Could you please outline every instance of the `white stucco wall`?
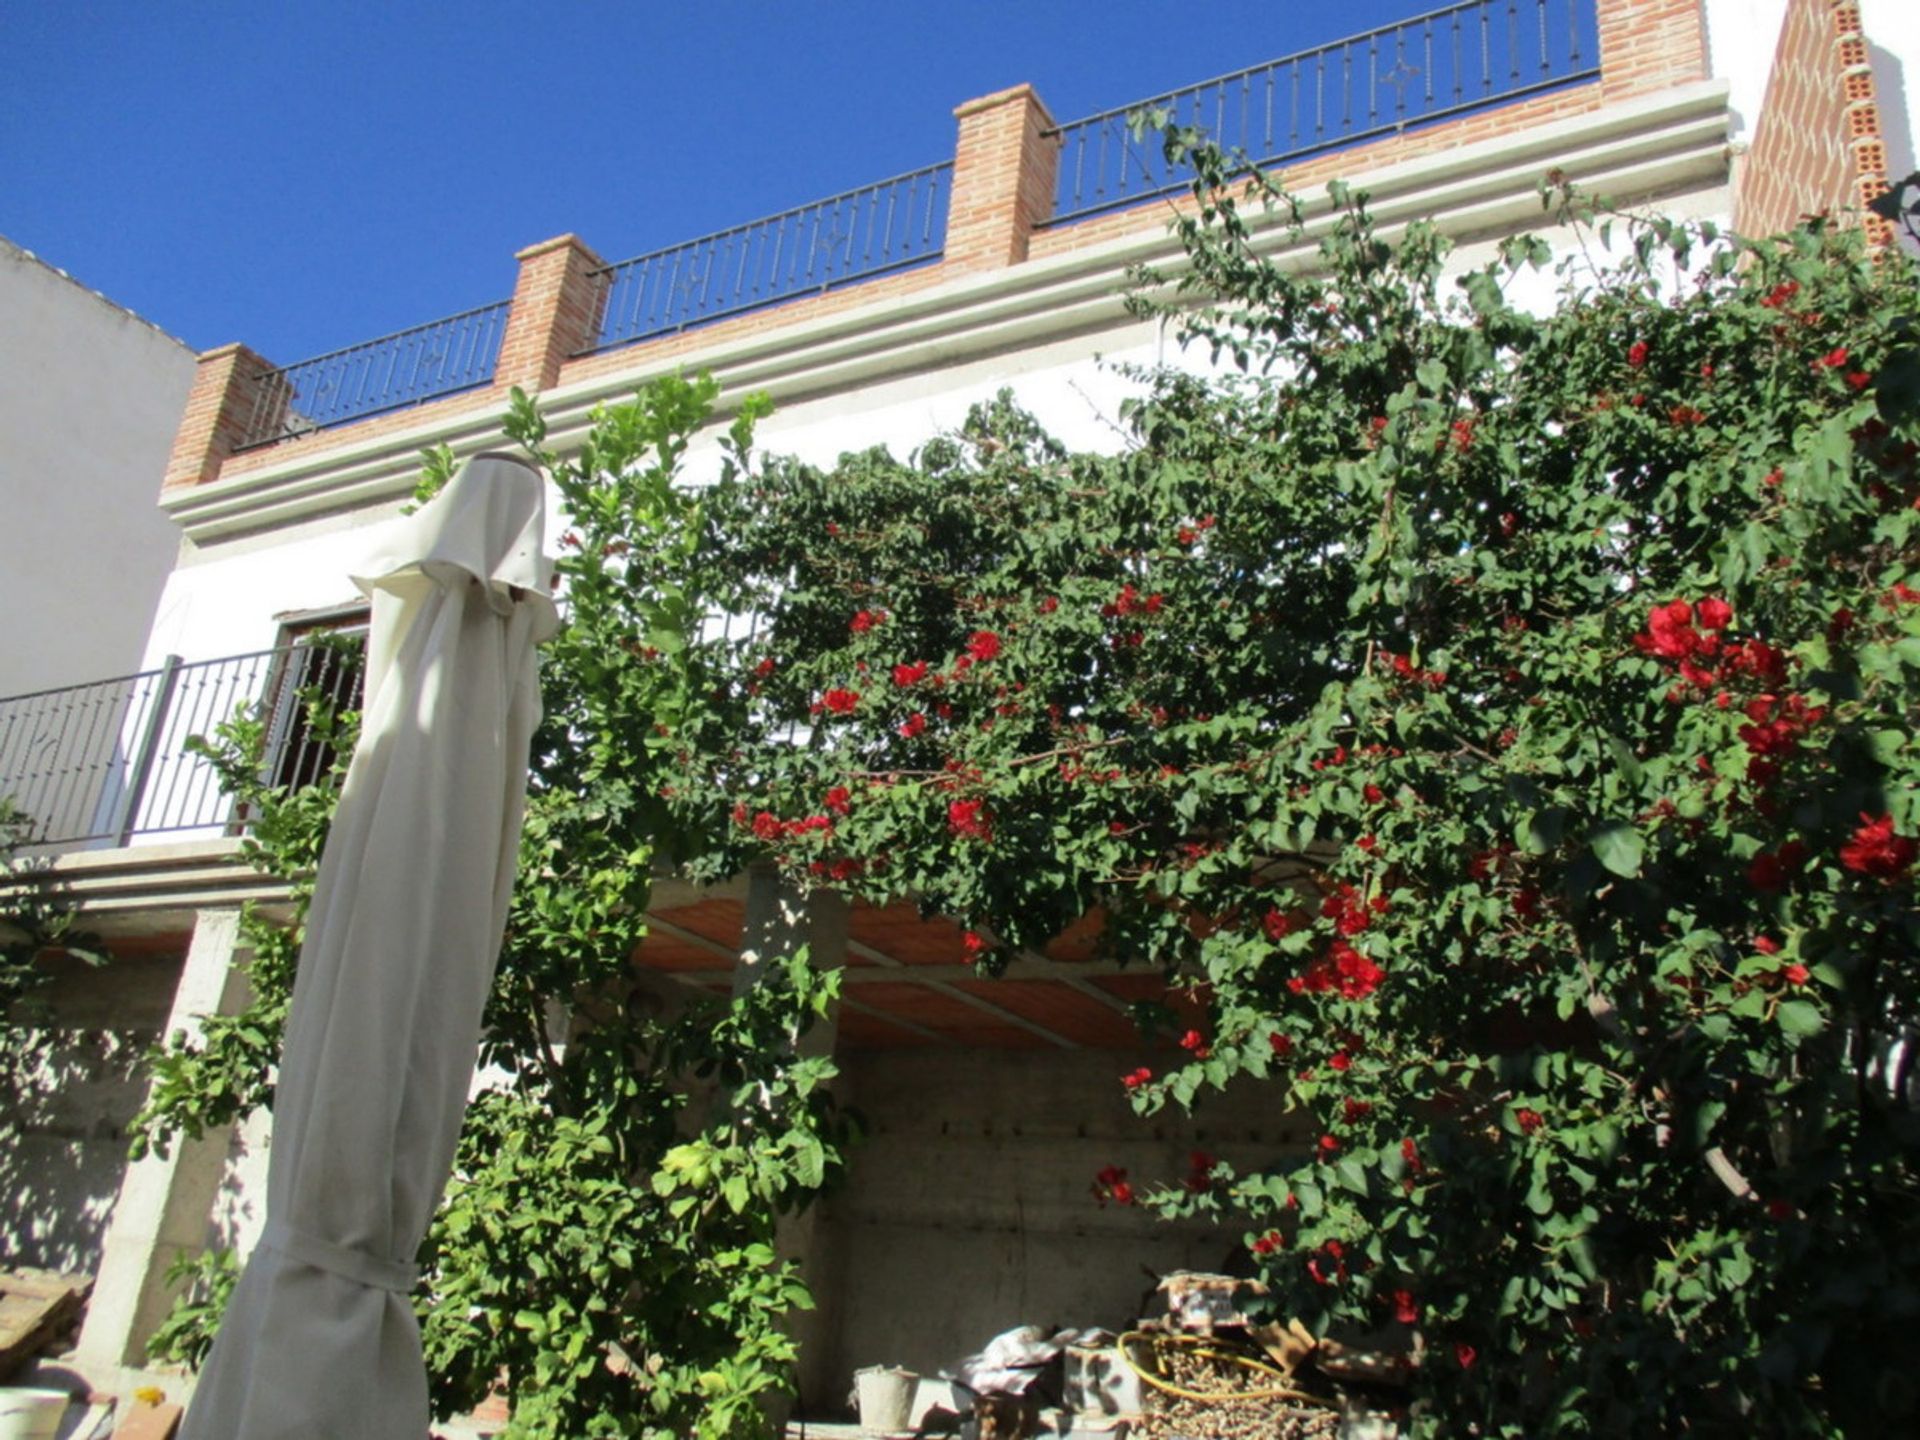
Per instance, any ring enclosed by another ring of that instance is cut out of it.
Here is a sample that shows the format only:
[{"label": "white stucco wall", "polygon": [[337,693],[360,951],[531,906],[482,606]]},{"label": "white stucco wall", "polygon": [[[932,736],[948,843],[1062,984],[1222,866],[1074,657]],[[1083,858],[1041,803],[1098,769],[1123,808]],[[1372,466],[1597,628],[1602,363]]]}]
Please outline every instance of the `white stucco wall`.
[{"label": "white stucco wall", "polygon": [[0,238],[0,531],[0,614],[6,617],[5,641],[0,644],[0,697],[129,673],[138,667],[159,594],[174,560],[178,532],[155,504],[195,366],[194,354],[182,343]]}]

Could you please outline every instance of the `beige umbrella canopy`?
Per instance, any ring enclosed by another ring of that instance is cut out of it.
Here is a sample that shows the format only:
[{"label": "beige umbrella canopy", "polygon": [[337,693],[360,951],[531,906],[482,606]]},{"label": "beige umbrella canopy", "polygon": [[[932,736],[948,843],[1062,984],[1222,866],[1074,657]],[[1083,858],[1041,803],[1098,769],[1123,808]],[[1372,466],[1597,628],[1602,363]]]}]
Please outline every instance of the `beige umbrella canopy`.
[{"label": "beige umbrella canopy", "polygon": [[469,460],[441,495],[404,522],[358,583],[372,603],[362,727],[317,877],[277,1083],[265,1230],[238,1283],[181,1434],[188,1440],[423,1440],[430,1420],[420,1338],[410,1302],[415,1256],[451,1168],[513,881],[532,733],[540,715],[534,648],[559,628],[543,554],[543,485],[537,471],[514,459],[488,455]]}]

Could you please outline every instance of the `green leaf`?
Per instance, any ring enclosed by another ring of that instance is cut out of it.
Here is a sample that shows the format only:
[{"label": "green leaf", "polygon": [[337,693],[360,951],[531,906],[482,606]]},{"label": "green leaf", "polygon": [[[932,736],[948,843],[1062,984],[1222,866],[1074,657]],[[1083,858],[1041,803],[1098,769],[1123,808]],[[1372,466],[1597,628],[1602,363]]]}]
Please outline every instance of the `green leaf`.
[{"label": "green leaf", "polygon": [[1776,1017],[1782,1029],[1791,1035],[1808,1036],[1819,1033],[1826,1026],[1826,1019],[1819,1006],[1811,1001],[1794,999],[1784,1001],[1779,1005]]},{"label": "green leaf", "polygon": [[1594,854],[1609,871],[1624,878],[1636,878],[1641,872],[1645,846],[1644,839],[1633,826],[1617,822],[1610,822],[1598,827],[1591,836],[1590,843]]}]

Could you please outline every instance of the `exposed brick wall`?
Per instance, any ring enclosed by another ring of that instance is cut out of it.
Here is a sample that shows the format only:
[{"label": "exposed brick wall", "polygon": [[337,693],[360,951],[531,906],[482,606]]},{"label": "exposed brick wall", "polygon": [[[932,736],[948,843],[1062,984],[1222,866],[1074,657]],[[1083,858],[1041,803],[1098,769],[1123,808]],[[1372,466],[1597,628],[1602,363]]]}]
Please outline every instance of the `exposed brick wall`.
[{"label": "exposed brick wall", "polygon": [[1884,245],[1892,238],[1889,223],[1864,211],[1864,206],[1887,188],[1886,161],[1874,81],[1857,5],[1848,0],[1789,0],[1754,139],[1739,171],[1734,224],[1746,234],[1765,235],[1787,228],[1809,213],[1832,212],[1862,221],[1873,244]]},{"label": "exposed brick wall", "polygon": [[1599,0],[1597,14],[1602,69],[1601,88],[1603,100],[1610,103],[1707,77],[1709,73],[1704,0]]},{"label": "exposed brick wall", "polygon": [[[493,387],[316,433],[231,457],[216,439],[210,404],[197,383],[167,484],[189,484],[278,464],[292,454],[367,439],[499,405],[504,388],[517,384],[534,391],[643,366],[664,366],[692,351],[786,328],[895,296],[923,291],[961,274],[998,268],[1163,228],[1170,208],[1187,202],[1163,199],[1058,228],[1041,228],[1052,212],[1059,149],[1048,112],[1031,87],[1023,85],[958,106],[953,184],[943,257],[938,263],[818,294],[600,355],[579,355],[597,333],[604,293],[591,277],[601,260],[574,236],[562,236],[519,252],[521,268]],[[1286,171],[1284,181],[1296,190],[1557,119],[1699,79],[1708,74],[1703,0],[1597,0],[1602,76],[1598,84],[1573,87],[1307,161]],[[1855,110],[1847,123],[1869,127],[1877,142],[1868,75],[1865,111]],[[1832,9],[1832,0],[1791,0],[1796,8]],[[1874,158],[1869,144],[1856,144],[1849,153],[1857,162]]]}]

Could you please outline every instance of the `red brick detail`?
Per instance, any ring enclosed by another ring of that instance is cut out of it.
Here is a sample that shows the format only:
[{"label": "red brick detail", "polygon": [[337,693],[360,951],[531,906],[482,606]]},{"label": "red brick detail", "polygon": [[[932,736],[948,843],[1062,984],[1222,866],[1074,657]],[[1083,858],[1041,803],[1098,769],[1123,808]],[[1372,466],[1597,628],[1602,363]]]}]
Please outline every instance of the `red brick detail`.
[{"label": "red brick detail", "polygon": [[517,252],[520,268],[495,372],[494,385],[498,391],[516,385],[533,392],[548,389],[555,383],[566,360],[592,344],[598,333],[606,288],[595,275],[606,263],[574,235],[563,235]]},{"label": "red brick detail", "polygon": [[1735,228],[1754,236],[1785,230],[1807,214],[1843,212],[1862,225],[1874,246],[1891,240],[1891,226],[1864,210],[1864,203],[1886,189],[1886,155],[1873,79],[1856,4],[1827,0],[1789,0],[1766,93],[1749,151],[1740,169],[1735,208]]},{"label": "red brick detail", "polygon": [[244,345],[232,344],[202,353],[175,438],[162,487],[167,489],[204,484],[216,478],[236,445],[242,443],[249,429],[273,428],[284,417],[289,398],[287,390],[264,379],[275,371],[269,362]]},{"label": "red brick detail", "polygon": [[1709,75],[1704,0],[1599,0],[1596,17],[1602,70],[1601,85],[1604,100],[1609,102],[1663,90]]},{"label": "red brick detail", "polygon": [[1051,117],[1031,86],[1023,85],[963,104],[955,109],[958,131],[944,252],[944,265],[957,271],[999,268],[1026,260],[1033,231],[1051,216],[1056,184],[1059,143]]}]

